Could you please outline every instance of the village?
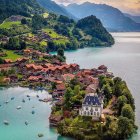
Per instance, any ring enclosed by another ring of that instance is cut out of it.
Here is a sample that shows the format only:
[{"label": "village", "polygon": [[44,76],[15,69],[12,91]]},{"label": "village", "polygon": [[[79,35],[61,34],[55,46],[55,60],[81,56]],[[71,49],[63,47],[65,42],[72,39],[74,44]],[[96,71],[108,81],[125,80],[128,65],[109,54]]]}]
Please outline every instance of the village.
[{"label": "village", "polygon": [[[107,67],[103,65],[99,66],[96,70],[96,68],[90,69],[80,69],[79,65],[77,64],[68,64],[65,62],[60,62],[57,58],[50,54],[44,53],[42,53],[36,50],[30,49],[26,49],[24,50],[23,51],[23,58],[18,58],[14,63],[11,59],[6,59],[4,60],[5,64],[0,64],[0,70],[3,74],[6,71],[14,70],[14,72],[4,77],[3,81],[6,85],[21,86],[26,87],[33,88],[38,90],[43,89],[47,90],[51,95],[52,93],[52,99],[58,101],[54,104],[59,106],[63,105],[63,97],[66,91],[66,86],[72,79],[76,78],[80,83],[84,85],[84,87],[86,94],[85,98],[82,105],[75,108],[79,110],[79,115],[84,116],[93,116],[94,119],[99,120],[102,114],[103,110],[103,98],[101,99],[96,93],[97,90],[99,86],[99,81],[98,77],[101,75],[112,78],[113,77],[113,73],[107,71]],[[53,117],[51,114],[50,119],[50,124],[55,125],[61,120],[62,120],[62,116]],[[113,112],[109,109],[107,109],[103,111],[107,114],[112,114]],[[47,102],[50,100],[48,99],[43,99],[39,101]],[[43,58],[48,58],[46,59],[41,59]]]}]

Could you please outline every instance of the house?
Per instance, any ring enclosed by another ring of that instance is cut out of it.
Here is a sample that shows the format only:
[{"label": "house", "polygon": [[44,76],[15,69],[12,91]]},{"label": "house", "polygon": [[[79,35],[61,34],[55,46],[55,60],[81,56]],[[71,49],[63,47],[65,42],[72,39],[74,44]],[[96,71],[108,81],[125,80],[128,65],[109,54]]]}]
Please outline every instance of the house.
[{"label": "house", "polygon": [[13,65],[11,64],[0,64],[0,72],[3,71],[8,71],[12,69]]},{"label": "house", "polygon": [[98,86],[95,84],[89,84],[91,85],[87,86],[86,91],[88,93],[96,93]]},{"label": "house", "polygon": [[69,82],[73,79],[74,79],[75,75],[71,74],[65,74],[63,75],[62,76],[62,80],[68,83]]},{"label": "house", "polygon": [[79,115],[84,116],[91,116],[93,120],[99,120],[101,116],[103,108],[103,97],[98,95],[95,93],[90,93],[86,95],[82,104],[82,107],[79,111]]},{"label": "house", "polygon": [[102,65],[98,67],[98,70],[103,70],[101,71],[107,72],[107,67],[104,65]]},{"label": "house", "polygon": [[65,89],[65,84],[63,83],[58,84],[56,85],[56,89],[52,94],[52,96],[53,98],[58,97],[62,97],[64,95]]},{"label": "house", "polygon": [[14,62],[10,59],[5,59],[4,62],[7,64],[12,63]]}]

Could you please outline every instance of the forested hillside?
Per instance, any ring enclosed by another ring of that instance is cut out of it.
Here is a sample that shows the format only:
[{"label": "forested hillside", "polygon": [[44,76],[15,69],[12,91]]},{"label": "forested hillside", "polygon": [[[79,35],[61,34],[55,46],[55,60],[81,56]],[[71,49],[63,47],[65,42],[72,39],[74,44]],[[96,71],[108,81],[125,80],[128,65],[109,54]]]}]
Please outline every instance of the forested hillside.
[{"label": "forested hillside", "polygon": [[0,0],[0,22],[1,22],[6,18],[13,15],[17,15],[30,16],[30,14],[41,13],[43,10],[42,9],[36,1],[37,0]]}]

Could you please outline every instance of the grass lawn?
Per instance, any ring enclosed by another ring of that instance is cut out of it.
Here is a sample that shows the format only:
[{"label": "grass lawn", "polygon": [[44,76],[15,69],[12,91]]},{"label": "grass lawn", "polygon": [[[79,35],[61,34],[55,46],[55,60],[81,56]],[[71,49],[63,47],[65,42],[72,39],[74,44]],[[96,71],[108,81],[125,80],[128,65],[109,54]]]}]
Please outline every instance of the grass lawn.
[{"label": "grass lawn", "polygon": [[4,59],[10,59],[14,61],[17,60],[17,59],[22,57],[22,56],[14,53],[14,51],[8,50],[5,51],[7,55],[6,57],[1,57]]},{"label": "grass lawn", "polygon": [[43,13],[43,17],[46,18],[50,15],[47,13]]},{"label": "grass lawn", "polygon": [[60,44],[65,44],[69,42],[69,40],[67,39],[61,39],[57,40],[54,40],[55,43]]},{"label": "grass lawn", "polygon": [[51,38],[65,38],[65,37],[58,34],[52,29],[51,29],[46,28],[42,30],[51,36]]},{"label": "grass lawn", "polygon": [[45,46],[47,46],[47,43],[45,41],[41,41],[40,44],[42,47]]},{"label": "grass lawn", "polygon": [[20,21],[12,22],[8,21],[4,21],[1,25],[0,23],[0,28],[11,28],[13,24],[14,25],[20,25]]}]

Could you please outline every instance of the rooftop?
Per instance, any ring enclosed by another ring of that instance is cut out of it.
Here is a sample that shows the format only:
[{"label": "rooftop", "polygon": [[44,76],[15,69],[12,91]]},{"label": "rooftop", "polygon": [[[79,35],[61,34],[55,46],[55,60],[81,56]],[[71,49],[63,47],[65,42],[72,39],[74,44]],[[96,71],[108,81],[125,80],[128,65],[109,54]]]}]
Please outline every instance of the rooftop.
[{"label": "rooftop", "polygon": [[92,93],[88,93],[90,94],[87,94],[84,100],[83,104],[86,105],[101,105],[100,97],[96,94]]}]

